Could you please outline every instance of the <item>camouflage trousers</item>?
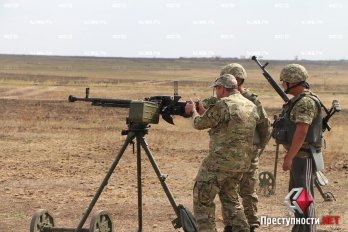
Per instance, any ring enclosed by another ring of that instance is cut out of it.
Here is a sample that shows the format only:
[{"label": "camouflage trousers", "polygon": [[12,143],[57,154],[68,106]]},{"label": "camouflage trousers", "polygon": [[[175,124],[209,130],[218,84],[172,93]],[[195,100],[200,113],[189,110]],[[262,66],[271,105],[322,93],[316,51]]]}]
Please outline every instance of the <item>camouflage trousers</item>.
[{"label": "camouflage trousers", "polygon": [[[244,212],[248,221],[249,225],[252,227],[259,227],[260,223],[257,216],[257,212],[258,208],[257,209],[258,199],[257,193],[258,179],[258,165],[259,163],[258,152],[256,149],[253,154],[253,158],[252,158],[250,167],[247,171],[243,173],[242,179],[240,183],[240,187],[239,191],[242,198],[242,203],[244,208]],[[231,215],[229,215],[231,211],[228,204],[222,203],[223,210],[222,210],[224,225],[227,226],[231,226],[232,222],[230,221]],[[227,196],[219,194],[221,202],[225,201],[229,202],[228,198],[227,200],[228,194]]]},{"label": "camouflage trousers", "polygon": [[239,185],[242,178],[243,174],[239,172],[222,173],[210,172],[201,167],[197,176],[193,192],[193,208],[195,217],[197,221],[199,232],[216,232],[215,213],[215,205],[214,200],[217,194],[223,197],[221,201],[223,210],[228,210],[226,221],[231,222],[232,230],[235,232],[249,232],[250,228],[244,213],[243,208],[239,201],[239,197],[238,193],[239,189]]}]

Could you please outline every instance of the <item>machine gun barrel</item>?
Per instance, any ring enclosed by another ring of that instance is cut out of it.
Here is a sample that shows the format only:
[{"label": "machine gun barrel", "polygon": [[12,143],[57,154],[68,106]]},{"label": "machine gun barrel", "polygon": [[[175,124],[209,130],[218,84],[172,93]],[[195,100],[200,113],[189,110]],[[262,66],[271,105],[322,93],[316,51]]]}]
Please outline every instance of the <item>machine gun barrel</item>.
[{"label": "machine gun barrel", "polygon": [[130,105],[132,100],[118,99],[114,99],[98,98],[94,98],[84,97],[86,98],[76,97],[72,95],[71,94],[68,98],[68,101],[71,102],[79,101],[90,102],[94,106],[114,107],[123,108],[130,108]]}]

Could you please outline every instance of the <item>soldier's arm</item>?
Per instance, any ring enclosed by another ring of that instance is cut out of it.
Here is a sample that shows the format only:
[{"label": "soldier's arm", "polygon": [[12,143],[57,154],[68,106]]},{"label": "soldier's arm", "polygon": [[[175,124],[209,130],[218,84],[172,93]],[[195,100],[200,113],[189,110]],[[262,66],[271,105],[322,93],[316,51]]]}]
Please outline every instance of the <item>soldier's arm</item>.
[{"label": "soldier's arm", "polygon": [[203,100],[202,101],[204,108],[208,109],[210,106],[215,105],[218,100],[218,98],[213,96],[212,96],[210,97],[209,97]]},{"label": "soldier's arm", "polygon": [[193,115],[193,127],[196,129],[201,130],[214,127],[218,125],[222,120],[223,116],[227,114],[227,109],[220,104],[217,104],[212,106],[205,111],[203,115],[199,115],[199,114],[194,112]]}]

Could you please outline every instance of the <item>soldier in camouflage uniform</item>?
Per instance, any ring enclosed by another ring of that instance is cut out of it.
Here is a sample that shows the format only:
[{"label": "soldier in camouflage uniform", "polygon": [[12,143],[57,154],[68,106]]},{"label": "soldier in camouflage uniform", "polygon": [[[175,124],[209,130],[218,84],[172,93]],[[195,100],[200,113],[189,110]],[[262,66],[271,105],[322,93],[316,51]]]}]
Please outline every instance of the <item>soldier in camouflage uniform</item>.
[{"label": "soldier in camouflage uniform", "polygon": [[[315,171],[315,165],[312,153],[313,149],[320,150],[322,145],[322,125],[321,106],[320,99],[309,90],[309,85],[306,81],[308,74],[305,68],[298,64],[289,64],[282,69],[280,76],[280,80],[285,92],[294,96],[283,108],[281,116],[281,120],[277,121],[274,126],[275,128],[272,134],[278,143],[283,144],[287,152],[284,158],[283,167],[284,172],[290,170],[289,191],[294,188],[302,187],[314,197],[312,173]],[[294,225],[291,232],[310,232],[315,231],[315,225]],[[296,212],[294,217],[301,218],[315,218],[315,213],[314,203],[303,214]]]},{"label": "soldier in camouflage uniform", "polygon": [[231,212],[228,219],[231,223],[232,228],[234,232],[250,232],[250,227],[244,213],[243,208],[239,201],[239,196],[238,192],[240,183],[244,172],[250,167],[253,138],[256,125],[259,119],[257,112],[256,106],[241,95],[237,88],[237,80],[231,75],[227,74],[221,76],[214,82],[213,87],[215,87],[218,100],[205,111],[202,102],[199,102],[199,114],[196,110],[195,104],[192,101],[186,105],[185,109],[186,113],[192,113],[193,127],[199,130],[210,128],[209,133],[210,137],[209,152],[208,156],[204,159],[196,177],[193,193],[193,207],[199,230],[199,232],[216,232],[215,215],[215,207],[214,200],[217,194],[224,194],[229,196],[228,198]]},{"label": "soldier in camouflage uniform", "polygon": [[[266,112],[263,107],[256,94],[247,89],[243,88],[243,84],[247,76],[245,69],[239,63],[231,63],[222,68],[220,75],[229,74],[235,76],[238,83],[238,89],[242,95],[256,105],[258,114],[259,114],[260,118],[256,128],[253,144],[253,149],[250,155],[252,157],[250,166],[243,176],[240,186],[240,193],[245,214],[252,231],[259,227],[260,223],[257,214],[258,206],[257,208],[258,200],[257,191],[258,181],[258,176],[259,156],[269,141],[271,134],[271,124]],[[219,195],[223,209],[222,209],[225,227],[224,232],[231,232],[231,223],[228,219],[231,211],[228,198],[228,195]]]}]

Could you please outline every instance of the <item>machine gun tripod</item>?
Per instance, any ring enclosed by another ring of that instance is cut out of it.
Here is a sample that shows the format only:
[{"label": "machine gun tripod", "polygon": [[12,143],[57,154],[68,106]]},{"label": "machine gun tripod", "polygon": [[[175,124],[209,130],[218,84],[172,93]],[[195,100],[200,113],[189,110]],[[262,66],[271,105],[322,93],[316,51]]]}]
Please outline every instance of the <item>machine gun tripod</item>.
[{"label": "machine gun tripod", "polygon": [[[114,227],[111,215],[106,211],[98,211],[92,218],[89,228],[83,228],[85,223],[97,201],[107,184],[114,171],[122,157],[128,145],[136,145],[137,175],[138,203],[138,227],[135,232],[143,232],[143,227],[142,188],[142,183],[141,178],[142,174],[141,165],[141,150],[144,151],[154,170],[169,201],[176,214],[177,218],[172,221],[174,228],[177,229],[182,227],[185,232],[197,232],[197,227],[195,219],[190,211],[186,209],[183,205],[177,204],[166,183],[166,175],[162,174],[150,150],[146,141],[145,136],[149,132],[150,123],[158,123],[158,106],[156,103],[143,101],[136,101],[132,102],[128,102],[130,110],[127,120],[128,129],[122,131],[121,135],[126,135],[126,139],[121,147],[118,151],[111,166],[106,175],[76,228],[66,228],[56,227],[54,218],[51,213],[44,209],[39,209],[32,217],[30,228],[30,232],[110,232],[114,231]],[[101,99],[97,99],[99,103]]]}]

